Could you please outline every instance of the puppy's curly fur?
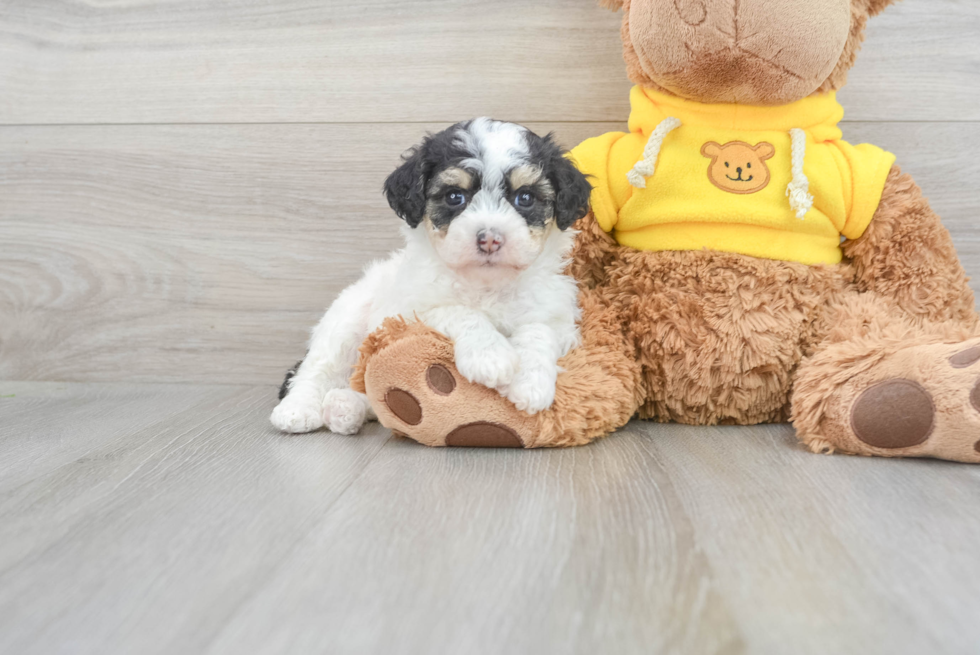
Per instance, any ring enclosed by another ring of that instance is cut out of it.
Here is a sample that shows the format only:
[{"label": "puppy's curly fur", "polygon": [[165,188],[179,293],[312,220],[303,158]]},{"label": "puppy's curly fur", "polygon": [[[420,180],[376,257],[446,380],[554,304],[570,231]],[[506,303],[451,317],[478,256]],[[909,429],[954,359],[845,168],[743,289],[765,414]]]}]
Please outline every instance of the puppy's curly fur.
[{"label": "puppy's curly fur", "polygon": [[[343,291],[315,328],[306,357],[288,373],[270,422],[285,432],[307,432],[325,425],[337,433],[354,434],[373,413],[357,376],[353,389],[349,380],[359,344],[379,325],[395,330],[392,316],[420,316],[455,340],[454,358],[445,363],[458,369],[468,381],[496,389],[519,409],[533,414],[553,404],[559,359],[580,342],[575,280],[563,273],[574,236],[566,230],[587,212],[591,185],[549,136],[540,137],[519,125],[482,118],[460,123],[428,138],[411,150],[383,186],[391,208],[404,222],[405,247],[387,260],[371,264],[361,279]],[[412,405],[407,392],[399,391],[404,408]]]}]

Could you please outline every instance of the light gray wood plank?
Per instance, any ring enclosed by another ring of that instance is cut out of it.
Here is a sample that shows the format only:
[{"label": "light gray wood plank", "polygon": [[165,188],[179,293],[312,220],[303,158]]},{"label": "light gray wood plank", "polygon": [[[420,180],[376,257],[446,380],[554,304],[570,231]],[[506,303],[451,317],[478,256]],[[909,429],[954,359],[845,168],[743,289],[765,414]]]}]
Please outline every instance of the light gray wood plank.
[{"label": "light gray wood plank", "polygon": [[245,602],[208,652],[218,654],[242,652],[246,647],[257,653],[310,652],[353,653],[739,653],[742,639],[727,601],[717,593],[714,577],[663,467],[645,454],[635,438],[616,438],[595,448],[558,451],[429,450],[403,440],[390,442],[316,529],[296,549],[262,591]]},{"label": "light gray wood plank", "polygon": [[980,120],[980,32],[980,4],[971,0],[902,0],[868,23],[866,41],[858,55],[857,63],[850,73],[848,83],[838,96],[850,120],[885,121]]},{"label": "light gray wood plank", "polygon": [[[398,161],[398,153],[440,124],[369,126],[145,126],[0,128],[0,379],[103,381],[185,381],[205,383],[277,383],[287,367],[303,355],[308,331],[338,291],[356,278],[366,262],[399,246],[398,223],[379,191],[382,181]],[[916,177],[952,232],[969,274],[980,275],[980,234],[975,220],[980,202],[975,183],[980,171],[973,144],[980,141],[980,123],[847,123],[845,133],[853,142],[870,141],[897,152],[901,164]],[[531,124],[540,131],[556,129],[565,144],[623,126],[617,123],[587,124]]]},{"label": "light gray wood plank", "polygon": [[[97,455],[101,449],[141,431],[161,430],[173,422],[174,417],[189,411],[198,411],[221,398],[212,388],[199,385],[138,385],[123,384],[101,385],[55,384],[39,382],[0,382],[0,494],[58,469]],[[229,398],[241,392],[232,386],[224,390]]]},{"label": "light gray wood plank", "polygon": [[430,451],[403,441],[391,441],[262,589],[243,604],[208,651],[214,653],[256,652],[407,653],[790,653],[970,653],[980,637],[975,621],[980,601],[971,582],[980,568],[974,549],[980,526],[973,512],[980,489],[980,478],[973,467],[943,463],[818,457],[799,450],[788,426],[712,429],[636,424],[592,448],[551,452]]},{"label": "light gray wood plank", "polygon": [[[390,435],[375,424],[356,439],[323,433],[292,438],[274,432],[266,419],[275,401],[273,387],[174,387],[172,391],[153,385],[136,391],[120,385],[70,387],[101,416],[67,416],[62,426],[37,426],[31,414],[9,415],[6,438],[29,450],[33,441],[47,441],[53,430],[70,428],[81,442],[113,428],[113,415],[136,415],[144,409],[134,398],[156,393],[161,406],[187,395],[197,400],[191,408],[173,402],[169,420],[141,426],[134,418],[132,428],[68,462],[56,447],[36,452],[56,465],[46,467],[23,461],[23,468],[34,468],[27,482],[0,490],[0,653],[182,653],[201,652],[225,619],[272,572],[377,453]],[[17,395],[14,401],[31,404],[31,385],[4,383],[4,390]],[[53,403],[65,394],[51,393]]]},{"label": "light gray wood plank", "polygon": [[[119,381],[275,382],[304,352],[309,329],[340,289],[355,280],[367,262],[401,246],[400,225],[381,194],[381,185],[403,151],[443,124],[368,126],[175,126],[0,128],[0,379]],[[560,125],[560,138],[571,145],[595,132],[592,124]],[[545,130],[559,126],[532,124]]]},{"label": "light gray wood plank", "polygon": [[[73,397],[109,415],[139,413],[142,398],[158,393],[162,404],[192,393],[201,403],[175,411],[171,419],[107,441],[73,462],[43,469],[26,483],[0,491],[0,653],[428,653],[830,653],[972,653],[980,642],[978,576],[980,469],[955,463],[813,456],[796,445],[790,426],[707,428],[636,423],[590,448],[529,452],[424,448],[374,427],[355,438],[319,433],[302,437],[274,435],[264,420],[274,401],[269,387],[187,387],[4,383],[2,390],[26,407]],[[54,427],[35,428],[30,412],[6,412],[5,441],[43,439]],[[81,439],[105,425],[98,418],[64,415]]]},{"label": "light gray wood plank", "polygon": [[972,582],[980,573],[975,547],[980,531],[975,509],[980,498],[980,471],[974,466],[945,462],[812,455],[799,446],[790,425],[704,428],[634,424],[629,431],[642,430],[650,457],[662,462],[697,536],[695,540],[709,562],[718,592],[728,601],[751,653],[975,653],[980,640],[980,595]]},{"label": "light gray wood plank", "polygon": [[587,0],[550,0],[545,2],[460,0],[377,0],[309,2],[300,0],[209,2],[193,0],[123,0],[110,6],[19,1],[0,6],[0,124],[81,123],[454,121],[481,115],[518,120],[596,120],[626,114],[628,84],[622,63],[618,16]]},{"label": "light gray wood plank", "polygon": [[[123,0],[110,5],[13,0],[0,7],[0,124],[94,123],[420,121],[449,122],[481,114],[521,121],[623,120],[626,114],[628,89],[619,40],[619,17],[587,0],[522,1],[386,0],[340,1],[222,2]],[[963,0],[904,0],[871,23],[869,38],[843,96],[851,118],[863,120],[980,120],[980,4]]]}]

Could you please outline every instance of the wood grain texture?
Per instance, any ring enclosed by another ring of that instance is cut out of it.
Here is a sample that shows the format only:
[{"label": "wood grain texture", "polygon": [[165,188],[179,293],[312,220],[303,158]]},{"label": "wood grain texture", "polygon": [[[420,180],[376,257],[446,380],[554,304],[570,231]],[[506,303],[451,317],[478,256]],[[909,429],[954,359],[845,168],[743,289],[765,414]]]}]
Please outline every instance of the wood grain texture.
[{"label": "wood grain texture", "polygon": [[679,495],[714,574],[719,592],[727,599],[751,653],[972,653],[980,641],[980,625],[976,621],[980,593],[959,581],[980,574],[980,562],[972,545],[980,535],[980,525],[973,508],[980,498],[980,471],[976,467],[935,461],[903,461],[845,456],[814,456],[798,445],[791,425],[728,428],[643,425],[647,445],[668,471]]},{"label": "wood grain texture", "polygon": [[850,74],[848,83],[839,94],[850,120],[871,121],[889,121],[980,120],[980,48],[977,44],[977,36],[980,32],[980,4],[971,0],[902,0],[868,23],[867,39]]},{"label": "wood grain texture", "polygon": [[[0,443],[19,458],[4,466],[0,508],[0,653],[201,653],[212,635],[248,596],[261,588],[265,580],[383,446],[390,434],[375,424],[357,438],[287,437],[275,434],[267,419],[276,395],[274,387],[197,387],[190,385],[72,385],[45,395],[38,384],[0,383]],[[78,412],[44,421],[38,416],[58,416],[63,405],[76,405]],[[147,413],[142,399],[155,397],[157,407]]]},{"label": "wood grain texture", "polygon": [[[431,121],[449,123],[479,114],[515,120],[597,120],[625,113],[629,83],[623,71],[618,16],[587,0],[495,0],[372,0],[315,2],[300,0],[208,2],[193,0],[124,0],[110,4],[21,2],[0,4],[0,89],[0,123],[351,122]],[[581,89],[590,88],[591,98],[581,98]]]},{"label": "wood grain texture", "polygon": [[[401,245],[400,224],[380,192],[383,179],[398,163],[401,152],[443,124],[361,126],[153,126],[0,128],[0,379],[274,382],[303,354],[308,332],[339,290],[356,279],[364,265]],[[561,125],[560,137],[571,145],[594,133],[595,125]],[[558,126],[531,124],[538,130]]]},{"label": "wood grain texture", "polygon": [[[635,423],[592,447],[568,451],[517,452],[424,449],[372,425],[360,437],[278,435],[267,422],[281,373],[303,353],[308,328],[367,261],[399,245],[398,223],[379,192],[382,180],[422,133],[477,114],[527,122],[537,131],[556,130],[565,145],[626,125],[627,90],[616,17],[588,0],[363,0],[359,2],[147,0],[0,1],[0,655],[171,653],[524,653],[861,654],[976,653],[980,641],[979,468],[947,463],[813,456],[800,450],[789,426],[698,428]],[[970,0],[904,0],[870,24],[869,39],[841,99],[848,111],[845,136],[892,149],[943,217],[980,292],[980,231],[977,227],[980,125],[980,3]]]},{"label": "wood grain texture", "polygon": [[[18,481],[0,489],[0,652],[7,653],[331,653],[660,653],[861,654],[973,653],[980,640],[977,543],[980,538],[980,469],[960,464],[811,455],[796,445],[790,426],[704,428],[636,423],[589,448],[531,452],[424,448],[373,427],[353,439],[322,432],[298,438],[275,434],[265,421],[274,401],[272,387],[0,383],[0,439],[9,453],[36,453],[3,468]],[[82,450],[57,437],[66,429],[88,445]],[[144,399],[156,396],[160,407],[145,417]],[[55,410],[67,404],[74,409],[58,420]]]},{"label": "wood grain texture", "polygon": [[[400,245],[399,224],[380,193],[381,181],[395,167],[400,152],[440,124],[394,125],[191,126],[113,126],[0,128],[0,379],[100,381],[179,381],[227,383],[273,383],[303,354],[308,331],[342,287],[355,280],[365,263]],[[852,142],[872,141],[897,153],[901,164],[916,177],[953,234],[969,274],[980,275],[980,234],[976,222],[980,201],[975,182],[980,172],[973,145],[980,140],[979,123],[848,123],[844,131]],[[623,125],[609,124],[531,124],[538,131],[554,129],[568,145]]]},{"label": "wood grain texture", "polygon": [[[626,111],[628,84],[622,63],[618,16],[599,7],[591,0],[370,0],[312,3],[299,0],[207,2],[192,0],[120,0],[110,3],[7,1],[0,6],[0,124],[72,123],[349,122],[450,121],[483,114],[518,121],[619,121]],[[871,23],[869,38],[844,96],[852,120],[980,120],[980,51],[974,46],[980,29],[980,3],[964,0],[904,0]]]},{"label": "wood grain texture", "polygon": [[[94,458],[99,449],[124,440],[145,430],[169,426],[176,415],[193,410],[198,411],[222,399],[211,388],[198,385],[119,385],[85,386],[21,382],[0,383],[0,493],[4,493],[34,479],[71,466],[77,467]],[[90,426],[87,430],[76,430],[77,425]],[[231,397],[236,392],[228,390],[227,396]]]}]

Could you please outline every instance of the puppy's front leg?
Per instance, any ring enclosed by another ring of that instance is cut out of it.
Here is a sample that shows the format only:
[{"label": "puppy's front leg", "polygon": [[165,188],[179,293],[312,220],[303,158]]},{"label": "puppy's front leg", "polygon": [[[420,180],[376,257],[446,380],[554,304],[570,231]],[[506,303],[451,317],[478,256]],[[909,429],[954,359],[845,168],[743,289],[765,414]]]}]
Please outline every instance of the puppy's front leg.
[{"label": "puppy's front leg", "polygon": [[520,410],[534,414],[550,407],[554,402],[558,369],[557,361],[564,354],[557,332],[548,325],[538,323],[519,326],[509,340],[520,357],[520,367],[512,382],[499,391]]},{"label": "puppy's front leg", "polygon": [[442,307],[425,312],[422,317],[429,326],[444,334],[454,341],[456,367],[462,376],[471,382],[495,389],[511,382],[518,369],[520,359],[517,352],[511,344],[482,313],[466,307]]}]

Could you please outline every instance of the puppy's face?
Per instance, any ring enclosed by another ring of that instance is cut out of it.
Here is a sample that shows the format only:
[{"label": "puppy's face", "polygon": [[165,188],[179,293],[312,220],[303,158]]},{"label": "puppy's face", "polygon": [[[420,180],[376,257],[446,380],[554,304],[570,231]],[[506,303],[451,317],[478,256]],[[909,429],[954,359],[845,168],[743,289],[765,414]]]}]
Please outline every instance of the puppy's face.
[{"label": "puppy's face", "polygon": [[538,166],[518,160],[508,161],[508,170],[487,174],[487,166],[482,166],[482,173],[454,164],[438,173],[428,181],[423,226],[438,254],[451,268],[463,272],[472,267],[523,270],[535,260],[541,251],[549,231],[556,228],[554,205],[555,190]]},{"label": "puppy's face", "polygon": [[564,230],[587,213],[590,186],[549,137],[541,138],[520,126],[481,118],[454,126],[425,140],[386,181],[385,190],[392,208],[413,228],[424,229],[440,258],[459,275],[483,279],[506,278],[526,269],[540,254],[549,235],[556,230]]}]

